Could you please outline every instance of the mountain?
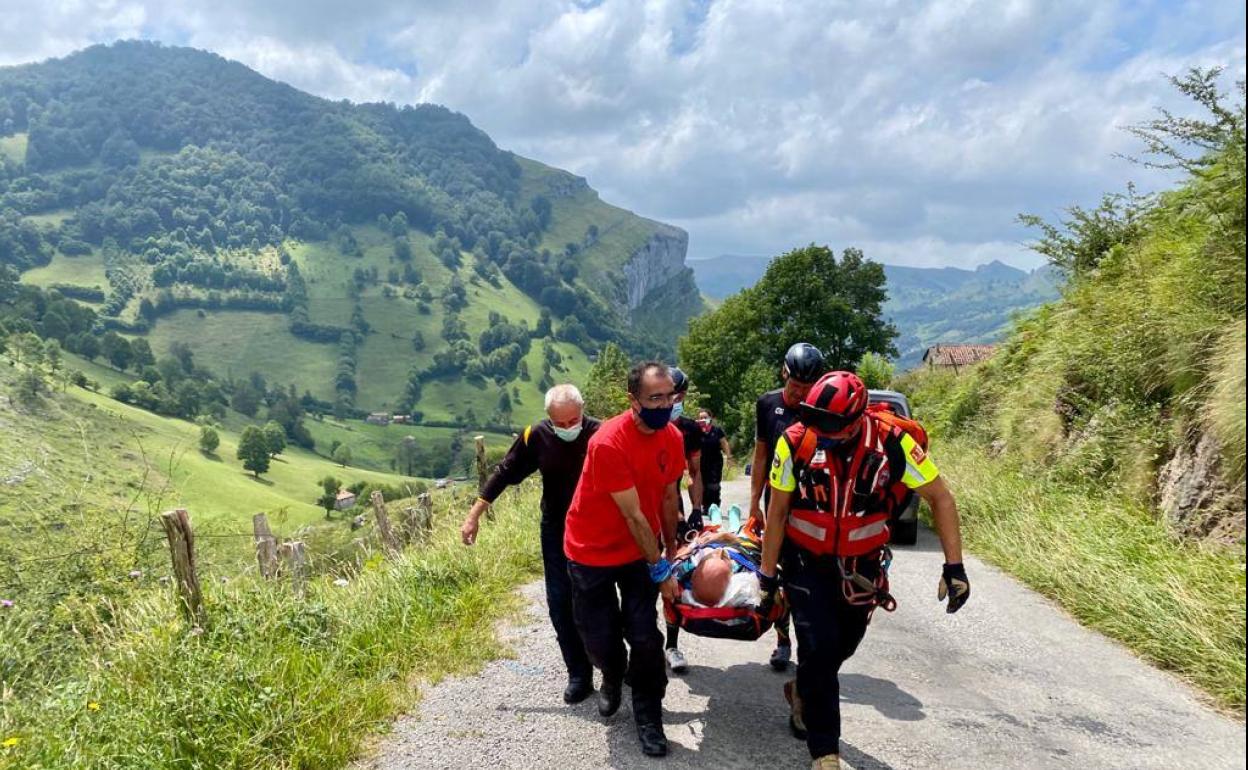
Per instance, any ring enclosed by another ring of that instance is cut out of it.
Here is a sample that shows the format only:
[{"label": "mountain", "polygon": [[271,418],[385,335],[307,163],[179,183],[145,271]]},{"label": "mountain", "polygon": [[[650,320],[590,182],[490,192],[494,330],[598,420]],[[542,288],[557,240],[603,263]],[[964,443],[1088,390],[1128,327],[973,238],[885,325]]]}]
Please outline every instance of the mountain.
[{"label": "mountain", "polygon": [[[703,302],[685,262],[686,233],[602,202],[583,178],[501,150],[464,116],[435,105],[350,104],[313,97],[211,53],[142,42],[91,47],[61,59],[0,69],[0,262],[22,271],[22,282],[53,288],[98,312],[98,327],[147,341],[158,357],[183,344],[203,367],[227,382],[257,372],[273,384],[293,384],[327,409],[356,414],[372,410],[410,411],[429,421],[507,424],[511,409],[533,411],[550,381],[584,375],[590,355],[609,340],[637,353],[670,350],[685,319],[701,310]],[[674,324],[653,321],[656,302]]]},{"label": "mountain", "polygon": [[[917,364],[926,348],[938,342],[993,342],[1004,334],[1014,313],[1027,310],[1057,298],[1059,279],[1051,268],[1043,267],[1029,272],[995,261],[970,270],[958,268],[921,268],[884,265],[889,297],[884,306],[885,315],[898,327],[898,365],[905,369]],[[766,271],[769,257],[724,255],[716,258],[690,261],[698,284],[710,298],[721,299],[757,282]]]}]

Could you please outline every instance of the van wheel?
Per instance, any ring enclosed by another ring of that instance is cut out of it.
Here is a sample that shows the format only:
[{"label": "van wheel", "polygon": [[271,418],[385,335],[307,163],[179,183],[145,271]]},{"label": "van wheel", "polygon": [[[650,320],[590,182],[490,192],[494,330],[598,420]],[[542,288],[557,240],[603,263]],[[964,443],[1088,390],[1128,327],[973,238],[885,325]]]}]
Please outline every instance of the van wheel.
[{"label": "van wheel", "polygon": [[902,545],[914,545],[917,541],[918,520],[902,520],[894,522],[891,528],[891,543]]}]

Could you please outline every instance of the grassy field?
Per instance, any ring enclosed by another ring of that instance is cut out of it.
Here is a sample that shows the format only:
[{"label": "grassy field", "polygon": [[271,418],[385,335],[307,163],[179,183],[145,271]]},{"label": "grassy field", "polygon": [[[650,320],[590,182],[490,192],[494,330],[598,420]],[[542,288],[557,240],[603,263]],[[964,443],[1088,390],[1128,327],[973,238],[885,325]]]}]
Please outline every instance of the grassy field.
[{"label": "grassy field", "polygon": [[12,135],[0,137],[0,155],[3,155],[20,165],[24,165],[28,138],[26,133],[17,133]]},{"label": "grassy field", "polygon": [[56,254],[48,265],[35,268],[22,273],[21,280],[26,283],[43,287],[47,287],[56,284],[65,284],[88,287],[97,287],[107,291],[109,283],[105,273],[102,255],[97,251],[89,255],[72,257]]},{"label": "grassy field", "polygon": [[196,363],[221,376],[245,377],[254,371],[262,372],[274,384],[296,383],[301,394],[306,389],[319,398],[333,399],[332,382],[337,351],[336,346],[312,342],[294,337],[288,330],[289,319],[283,314],[246,311],[204,311],[183,309],[161,318],[146,336],[156,357],[166,355],[170,344],[176,341],[184,342],[192,348]]},{"label": "grassy field", "polygon": [[[8,439],[0,447],[0,472],[23,479],[9,486],[0,501],[0,517],[16,520],[31,509],[100,510],[138,503],[164,509],[185,506],[198,524],[229,531],[249,531],[251,515],[260,511],[279,513],[291,527],[323,520],[325,512],[315,504],[318,479],[331,474],[348,483],[359,481],[398,483],[403,479],[392,474],[340,467],[315,454],[292,447],[275,459],[269,472],[257,480],[236,460],[237,433],[227,427],[220,431],[221,445],[212,457],[198,451],[198,425],[160,416],[126,405],[99,394],[71,387],[65,394],[53,394],[35,411],[6,410],[0,413]],[[3,389],[10,388],[14,373],[5,366]]]}]

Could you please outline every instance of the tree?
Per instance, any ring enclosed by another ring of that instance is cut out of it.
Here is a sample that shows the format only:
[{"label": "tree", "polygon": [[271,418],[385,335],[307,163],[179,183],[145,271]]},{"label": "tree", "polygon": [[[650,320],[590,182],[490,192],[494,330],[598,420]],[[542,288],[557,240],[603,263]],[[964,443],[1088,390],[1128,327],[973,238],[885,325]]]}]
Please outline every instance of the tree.
[{"label": "tree", "polygon": [[341,482],[336,478],[332,476],[326,476],[318,482],[322,490],[322,494],[317,499],[316,503],[326,510],[326,518],[330,518],[331,515],[336,506],[337,498],[337,493],[341,486]]},{"label": "tree", "polygon": [[348,445],[342,444],[335,448],[332,454],[332,459],[341,466],[345,467],[352,463],[353,459],[353,455]]},{"label": "tree", "polygon": [[101,340],[101,354],[115,367],[123,371],[129,367],[133,359],[133,355],[130,343],[113,331],[108,331]]},{"label": "tree", "polygon": [[148,341],[145,338],[139,337],[132,340],[130,344],[132,363],[136,370],[140,370],[144,367],[154,365],[156,361]]},{"label": "tree", "polygon": [[414,476],[419,463],[419,448],[415,436],[407,435],[402,440],[396,451],[397,470],[404,475]]},{"label": "tree", "polygon": [[607,343],[592,366],[586,382],[584,393],[586,413],[605,419],[621,412],[628,408],[627,381],[630,363],[627,357],[619,347],[613,343]]},{"label": "tree", "polygon": [[894,373],[894,366],[887,358],[875,353],[866,353],[855,366],[854,371],[870,389],[885,389],[889,387]]},{"label": "tree", "polygon": [[257,478],[268,471],[270,466],[270,459],[269,446],[263,430],[253,425],[245,427],[240,438],[237,451],[237,458],[243,461],[244,468],[252,472]]},{"label": "tree", "polygon": [[509,424],[511,419],[513,406],[511,397],[506,389],[501,389],[496,409],[501,422],[505,424]]},{"label": "tree", "polygon": [[254,417],[258,410],[261,396],[249,382],[241,382],[235,385],[231,398],[231,408],[247,417]]},{"label": "tree", "polygon": [[286,432],[282,425],[275,420],[271,420],[262,427],[263,433],[270,455],[275,457],[281,453],[286,447]]},{"label": "tree", "polygon": [[201,427],[199,442],[200,450],[205,454],[210,455],[214,454],[219,445],[220,441],[219,436],[216,430],[210,426],[205,425]]},{"label": "tree", "polygon": [[[688,334],[679,343],[680,361],[705,398],[703,404],[721,416],[734,413],[743,399],[755,398],[760,394],[743,392],[747,371],[757,364],[777,373],[787,347],[802,340],[820,347],[831,369],[849,369],[868,352],[895,356],[895,328],[882,317],[882,306],[886,296],[883,266],[865,259],[861,251],[851,248],[844,250],[839,261],[829,247],[813,245],[786,253],[772,261],[760,283],[729,298],[718,308],[690,321]],[[725,427],[731,432],[740,432],[745,426],[740,424]]]}]

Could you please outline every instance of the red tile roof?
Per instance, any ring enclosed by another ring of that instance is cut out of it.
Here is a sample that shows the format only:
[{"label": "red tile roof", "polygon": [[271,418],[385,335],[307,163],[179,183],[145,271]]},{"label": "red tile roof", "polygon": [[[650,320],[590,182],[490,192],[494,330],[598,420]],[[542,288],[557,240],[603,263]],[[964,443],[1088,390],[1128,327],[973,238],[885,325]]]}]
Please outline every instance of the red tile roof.
[{"label": "red tile roof", "polygon": [[995,345],[936,345],[928,348],[923,357],[923,362],[932,366],[963,366],[975,364],[985,360],[991,356],[995,350]]}]

